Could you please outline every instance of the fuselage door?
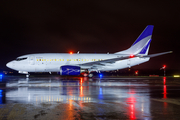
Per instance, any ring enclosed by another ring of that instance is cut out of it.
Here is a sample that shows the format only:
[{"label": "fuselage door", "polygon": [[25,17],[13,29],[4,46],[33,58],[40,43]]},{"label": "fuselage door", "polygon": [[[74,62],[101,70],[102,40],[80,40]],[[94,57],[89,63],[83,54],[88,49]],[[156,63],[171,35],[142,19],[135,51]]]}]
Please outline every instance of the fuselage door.
[{"label": "fuselage door", "polygon": [[34,57],[35,56],[30,56],[29,59],[29,63],[30,65],[34,65],[35,62]]},{"label": "fuselage door", "polygon": [[127,64],[130,68],[131,66],[131,60],[129,58],[127,61]]}]

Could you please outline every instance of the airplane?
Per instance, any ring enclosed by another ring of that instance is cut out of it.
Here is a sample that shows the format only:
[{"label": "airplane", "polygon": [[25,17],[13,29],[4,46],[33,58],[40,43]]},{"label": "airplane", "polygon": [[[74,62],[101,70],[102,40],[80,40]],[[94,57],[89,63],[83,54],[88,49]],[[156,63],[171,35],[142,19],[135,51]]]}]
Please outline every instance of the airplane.
[{"label": "airplane", "polygon": [[63,53],[45,53],[31,54],[25,55],[18,57],[14,60],[6,64],[7,67],[17,71],[22,74],[26,74],[26,77],[29,77],[31,71],[32,72],[59,72],[61,76],[62,75],[79,75],[83,73],[87,73],[83,76],[93,77],[93,72],[111,71],[120,69],[129,68],[132,66],[138,65],[145,62],[149,61],[151,57],[155,57],[161,55],[172,53],[172,51],[165,52],[148,55],[148,53],[151,41],[153,29],[155,27],[152,25],[148,25],[132,45],[131,47],[125,50],[112,54],[106,53],[108,54],[101,54],[79,53],[75,54]]}]

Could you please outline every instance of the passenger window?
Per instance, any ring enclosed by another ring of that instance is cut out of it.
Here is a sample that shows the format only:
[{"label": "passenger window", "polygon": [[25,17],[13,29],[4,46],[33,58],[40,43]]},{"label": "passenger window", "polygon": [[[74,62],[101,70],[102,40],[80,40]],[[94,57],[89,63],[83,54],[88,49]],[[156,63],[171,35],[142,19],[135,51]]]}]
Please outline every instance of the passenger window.
[{"label": "passenger window", "polygon": [[82,60],[83,62],[83,59]]},{"label": "passenger window", "polygon": [[59,61],[59,59],[56,60]]},{"label": "passenger window", "polygon": [[48,60],[51,61],[51,60],[52,59]]},{"label": "passenger window", "polygon": [[68,58],[67,61],[69,61]]},{"label": "passenger window", "polygon": [[61,60],[64,61],[64,59]]},{"label": "passenger window", "polygon": [[58,60],[61,61],[61,59]]},{"label": "passenger window", "polygon": [[83,60],[86,61],[86,59]]},{"label": "passenger window", "polygon": [[53,62],[53,59],[52,60]]},{"label": "passenger window", "polygon": [[76,61],[76,59],[73,60]]},{"label": "passenger window", "polygon": [[38,62],[38,59],[37,60]]},{"label": "passenger window", "polygon": [[56,61],[56,59],[53,60]]},{"label": "passenger window", "polygon": [[38,60],[41,61],[41,59]]},{"label": "passenger window", "polygon": [[73,59],[72,60],[73,62]]},{"label": "passenger window", "polygon": [[49,59],[46,60],[49,61]]},{"label": "passenger window", "polygon": [[46,61],[46,59],[43,60]]}]

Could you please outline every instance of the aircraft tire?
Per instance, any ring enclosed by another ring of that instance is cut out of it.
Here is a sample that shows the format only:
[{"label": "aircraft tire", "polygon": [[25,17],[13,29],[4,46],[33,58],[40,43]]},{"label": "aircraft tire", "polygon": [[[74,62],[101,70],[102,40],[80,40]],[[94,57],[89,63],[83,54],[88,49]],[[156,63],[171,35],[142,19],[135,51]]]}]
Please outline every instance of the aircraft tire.
[{"label": "aircraft tire", "polygon": [[92,78],[93,76],[93,74],[89,74],[88,77]]}]

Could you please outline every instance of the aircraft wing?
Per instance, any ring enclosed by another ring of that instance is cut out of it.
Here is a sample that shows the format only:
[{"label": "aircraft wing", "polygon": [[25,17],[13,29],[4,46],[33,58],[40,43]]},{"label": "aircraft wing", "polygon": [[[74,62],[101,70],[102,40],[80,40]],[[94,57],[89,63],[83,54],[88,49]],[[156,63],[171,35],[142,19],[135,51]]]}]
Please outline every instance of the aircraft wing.
[{"label": "aircraft wing", "polygon": [[136,57],[143,58],[150,57],[154,57],[166,54],[171,53],[173,52],[171,51],[166,52],[160,53],[148,55],[133,55],[135,56],[128,55],[115,58],[108,59],[104,60],[91,62],[79,64],[81,66],[104,66],[108,64],[112,64],[116,62],[117,61],[121,60],[130,59]]},{"label": "aircraft wing", "polygon": [[129,59],[130,58],[129,54],[128,56],[126,56],[114,58],[103,60],[91,62],[79,64],[81,66],[105,66],[106,64],[110,64],[115,63],[115,62],[120,60]]}]

